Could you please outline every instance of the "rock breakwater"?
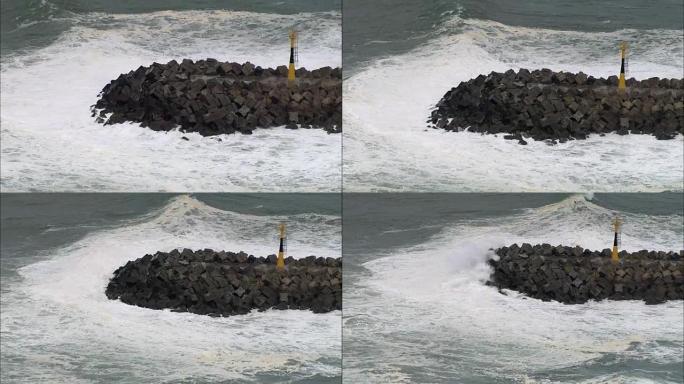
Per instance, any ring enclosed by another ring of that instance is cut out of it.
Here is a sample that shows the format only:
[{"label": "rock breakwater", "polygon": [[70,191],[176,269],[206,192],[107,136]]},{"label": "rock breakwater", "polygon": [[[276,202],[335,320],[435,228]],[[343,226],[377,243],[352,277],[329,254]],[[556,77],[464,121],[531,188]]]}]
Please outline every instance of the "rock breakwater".
[{"label": "rock breakwater", "polygon": [[137,122],[156,131],[166,131],[178,128],[184,132],[197,132],[204,136],[236,133],[251,134],[254,129],[284,126],[292,129],[303,128],[321,128],[330,133],[340,133],[342,124],[341,68],[324,67],[310,71],[302,67],[296,71],[297,79],[293,85],[289,85],[287,79],[287,67],[262,68],[251,63],[220,62],[214,59],[193,61],[185,58],[181,63],[173,60],[165,64],[154,63],[147,67],[141,66],[137,69],[121,75],[104,87],[92,109],[97,121],[108,125],[128,121]]},{"label": "rock breakwater", "polygon": [[684,261],[681,253],[648,251],[629,252],[620,251],[620,262],[612,263],[610,250],[594,251],[579,247],[555,246],[548,244],[532,245],[525,243],[520,246],[516,244],[494,250],[499,259],[490,259],[489,263],[493,269],[489,283],[501,289],[509,289],[521,292],[531,297],[547,301],[553,300],[568,304],[584,303],[590,300],[643,300],[650,305],[672,300],[684,300]]},{"label": "rock breakwater", "polygon": [[216,251],[209,249],[194,251],[185,249],[181,251],[159,252],[131,261],[116,270],[106,289],[106,296],[110,299],[118,299],[128,304],[155,309],[166,309],[215,316],[227,316],[247,313],[254,309],[261,310],[272,309],[299,309],[322,313],[342,309],[341,276],[341,258],[326,258],[311,256],[300,259],[286,258],[286,268],[280,271],[275,268],[276,256],[257,257],[241,252]]},{"label": "rock breakwater", "polygon": [[464,82],[448,91],[436,105],[429,120],[433,127],[453,131],[467,130],[492,134],[505,134],[505,138],[518,140],[522,144],[526,144],[524,138],[549,141],[553,143],[576,139],[585,139],[588,135],[615,132],[619,134],[648,134],[660,139],[672,139],[678,134],[684,134],[684,80],[652,78],[639,81],[632,78],[627,81],[627,88],[623,93],[617,89],[617,75],[606,78],[595,78],[582,73],[555,72],[548,69],[530,71],[526,69],[521,69],[517,72],[510,70],[504,73],[494,72]]}]

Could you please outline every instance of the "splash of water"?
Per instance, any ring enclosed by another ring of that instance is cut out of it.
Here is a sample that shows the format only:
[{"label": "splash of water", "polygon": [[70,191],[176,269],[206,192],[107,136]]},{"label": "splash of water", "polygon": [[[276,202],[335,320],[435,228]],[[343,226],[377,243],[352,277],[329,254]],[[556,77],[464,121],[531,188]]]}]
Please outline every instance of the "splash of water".
[{"label": "splash of water", "polygon": [[[608,248],[612,240],[610,220],[617,212],[598,206],[582,195],[573,195],[557,203],[520,211],[504,217],[468,220],[452,225],[416,247],[379,257],[363,265],[372,273],[360,283],[345,287],[345,333],[351,336],[346,339],[345,376],[353,379],[368,373],[368,360],[380,365],[378,380],[393,378],[398,382],[408,382],[429,376],[435,381],[459,378],[465,381],[473,377],[534,382],[545,372],[577,366],[600,366],[605,356],[614,356],[618,380],[631,380],[631,370],[620,366],[618,362],[628,358],[658,366],[681,367],[682,320],[684,311],[681,301],[651,307],[636,301],[592,302],[580,305],[567,305],[530,299],[516,292],[505,291],[505,295],[484,284],[491,271],[485,260],[493,255],[491,248],[523,242],[577,245],[593,249]],[[623,231],[623,248],[632,251],[641,249],[674,250],[683,249],[681,215],[657,216],[618,212],[625,220]],[[368,345],[361,340],[372,340]]]},{"label": "splash of water", "polygon": [[93,13],[74,16],[74,25],[47,48],[2,57],[1,99],[3,191],[47,190],[52,191],[98,190],[103,191],[285,191],[338,191],[340,184],[341,137],[318,130],[287,130],[282,127],[255,131],[254,135],[228,135],[210,138],[192,134],[154,132],[132,123],[109,126],[98,125],[90,115],[89,108],[104,85],[119,75],[143,65],[183,58],[199,59],[208,57],[274,67],[286,63],[289,56],[287,30],[295,23],[303,30],[300,40],[300,65],[310,68],[341,65],[341,21],[339,13],[310,13],[294,15],[278,15],[244,12],[214,11],[166,11],[146,14],[120,15]]},{"label": "splash of water", "polygon": [[2,298],[3,380],[30,379],[57,382],[124,380],[134,382],[153,377],[169,381],[191,378],[198,380],[258,380],[258,374],[270,374],[302,378],[313,375],[340,376],[339,351],[341,347],[340,311],[320,315],[305,311],[269,311],[228,318],[212,318],[195,314],[152,310],[131,306],[107,299],[104,290],[112,272],[128,261],[159,250],[168,251],[176,247],[242,250],[261,256],[274,253],[277,245],[275,223],[285,220],[289,223],[290,252],[295,258],[310,255],[340,257],[340,222],[331,216],[304,214],[287,217],[250,215],[220,210],[187,196],[178,196],[157,211],[130,221],[120,227],[93,232],[75,243],[51,252],[46,259],[19,269],[21,278]]},{"label": "splash of water", "polygon": [[531,141],[525,146],[492,135],[427,129],[426,121],[433,106],[451,87],[484,73],[511,69],[548,67],[554,70],[579,71],[602,77],[614,75],[619,68],[617,41],[631,40],[631,76],[641,79],[653,76],[681,78],[684,61],[684,47],[681,31],[663,30],[644,31],[624,30],[607,33],[571,32],[508,26],[490,21],[463,19],[455,16],[439,28],[433,39],[405,54],[377,59],[344,82],[345,159],[344,170],[345,189],[349,191],[549,191],[614,191],[617,185],[623,191],[681,190],[684,154],[681,150],[684,140],[680,134],[675,140],[660,141],[649,135],[594,135],[586,139],[550,146],[543,142]]}]

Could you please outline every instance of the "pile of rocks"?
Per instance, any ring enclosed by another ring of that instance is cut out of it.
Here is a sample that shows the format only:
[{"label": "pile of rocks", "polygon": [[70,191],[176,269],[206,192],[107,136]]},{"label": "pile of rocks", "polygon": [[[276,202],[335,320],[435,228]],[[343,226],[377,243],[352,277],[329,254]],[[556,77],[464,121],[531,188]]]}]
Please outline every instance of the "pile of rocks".
[{"label": "pile of rocks", "polygon": [[520,246],[516,244],[494,250],[499,259],[490,259],[489,264],[494,268],[488,283],[502,289],[511,289],[545,301],[553,300],[568,304],[584,303],[589,300],[643,300],[648,304],[655,304],[670,300],[684,300],[684,252],[660,252],[643,250],[631,253],[624,251],[619,252],[620,261],[616,263],[611,262],[611,250],[593,251],[579,247],[553,246],[548,244],[532,245],[525,243]]},{"label": "pile of rocks", "polygon": [[583,73],[554,72],[548,69],[530,71],[521,68],[517,73],[512,70],[503,73],[493,72],[486,76],[482,75],[463,83],[448,91],[438,103],[429,120],[433,127],[453,131],[467,130],[491,134],[506,133],[505,139],[516,139],[522,144],[526,144],[523,138],[564,142],[570,139],[585,139],[590,133],[601,134],[612,132],[620,134],[650,134],[659,139],[672,139],[678,134],[684,134],[684,80],[651,78],[646,80],[638,81],[632,78],[627,81],[627,90],[622,92],[618,90],[616,75],[607,79],[590,77]]},{"label": "pile of rocks", "polygon": [[92,107],[93,115],[99,123],[110,124],[132,121],[155,130],[167,131],[178,127],[185,132],[197,132],[204,136],[233,133],[237,131],[250,135],[256,127],[264,128],[283,126],[293,129],[300,128],[322,128],[331,133],[341,133],[342,121],[341,69],[326,67],[310,71],[300,67],[296,72],[296,82],[292,85],[287,84],[287,67],[264,68],[248,63],[220,62],[214,59],[195,61],[184,59],[180,64],[174,60],[164,64],[155,63],[121,75],[104,87],[96,104]]},{"label": "pile of rocks", "polygon": [[241,252],[235,253],[208,249],[195,251],[185,249],[181,252],[175,250],[168,253],[160,252],[131,261],[116,270],[106,289],[106,296],[110,299],[120,299],[123,303],[154,309],[166,309],[215,316],[227,316],[247,313],[254,309],[310,309],[317,314],[341,309],[342,305],[342,263],[340,258],[326,258],[311,256],[301,259],[286,258],[284,271],[280,271],[275,268],[276,256],[257,257]]}]

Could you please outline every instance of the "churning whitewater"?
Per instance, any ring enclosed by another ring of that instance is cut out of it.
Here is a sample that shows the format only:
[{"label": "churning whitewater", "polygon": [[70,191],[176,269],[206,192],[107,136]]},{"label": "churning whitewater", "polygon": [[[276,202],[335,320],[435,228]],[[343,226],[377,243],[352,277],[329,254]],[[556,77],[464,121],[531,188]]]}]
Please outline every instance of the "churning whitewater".
[{"label": "churning whitewater", "polygon": [[492,271],[485,260],[494,255],[491,249],[518,242],[578,245],[592,249],[604,249],[612,242],[610,223],[616,213],[623,217],[622,249],[633,251],[642,249],[683,250],[681,214],[653,215],[614,211],[593,203],[589,197],[576,195],[546,206],[524,209],[501,216],[465,219],[445,226],[438,234],[415,246],[378,253],[360,269],[345,275],[345,319],[343,327],[345,340],[344,375],[352,383],[369,375],[373,381],[410,382],[506,382],[547,383],[553,382],[604,383],[620,382],[675,383],[681,379],[684,306],[680,300],[657,305],[647,305],[640,301],[606,301],[572,305],[535,300],[513,291],[498,292],[496,288],[484,285]]},{"label": "churning whitewater", "polygon": [[340,311],[322,314],[296,310],[253,312],[243,316],[216,318],[196,314],[146,309],[106,299],[105,288],[115,269],[129,261],[157,251],[170,251],[176,248],[241,250],[259,257],[277,252],[277,222],[287,222],[290,235],[289,252],[295,259],[308,256],[340,257],[340,217],[310,213],[287,216],[254,215],[220,210],[187,195],[171,198],[164,207],[116,227],[104,226],[71,244],[35,257],[35,262],[19,269],[19,278],[9,283],[2,299],[3,366],[9,368],[2,378],[9,382],[42,380],[57,383],[104,381],[141,382],[153,377],[163,382],[178,382],[190,379],[211,381],[272,382],[287,377],[296,381],[339,377],[341,340]]},{"label": "churning whitewater", "polygon": [[[162,11],[142,14],[68,13],[53,17],[50,21],[60,21],[69,26],[50,45],[41,48],[16,50],[2,56],[1,99],[3,191],[71,191],[88,190],[111,191],[309,191],[338,191],[340,182],[341,137],[316,130],[287,130],[282,127],[258,131],[251,135],[222,135],[218,137],[203,137],[196,133],[152,132],[133,123],[105,127],[96,123],[89,110],[103,86],[116,77],[140,66],[189,58],[194,60],[210,58],[241,62],[249,61],[265,68],[288,64],[289,52],[288,29],[294,26],[299,29],[299,65],[310,69],[341,66],[341,20],[339,12],[313,12],[288,15],[216,10],[212,11]],[[34,24],[26,23],[17,28],[28,28]]]},{"label": "churning whitewater", "polygon": [[353,191],[611,191],[618,187],[622,191],[682,190],[681,175],[684,170],[683,137],[661,141],[642,135],[591,135],[588,139],[549,146],[545,142],[530,140],[528,145],[522,146],[498,136],[467,132],[452,133],[428,128],[426,121],[435,105],[446,91],[464,81],[494,71],[549,68],[555,71],[583,72],[598,77],[617,75],[620,67],[618,42],[630,41],[630,58],[628,76],[643,79],[651,77],[682,78],[684,43],[681,30],[639,30],[625,29],[612,32],[585,32],[509,26],[498,22],[453,16],[436,27],[425,44],[419,45],[408,52],[374,59],[353,71],[353,75],[344,81],[344,172],[345,190]]}]

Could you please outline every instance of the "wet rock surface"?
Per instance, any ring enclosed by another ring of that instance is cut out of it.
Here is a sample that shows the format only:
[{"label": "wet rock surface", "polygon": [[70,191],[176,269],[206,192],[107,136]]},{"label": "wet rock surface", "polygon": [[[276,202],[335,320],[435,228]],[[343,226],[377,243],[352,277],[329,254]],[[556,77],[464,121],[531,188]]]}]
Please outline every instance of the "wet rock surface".
[{"label": "wet rock surface", "polygon": [[215,316],[228,316],[248,313],[252,310],[281,309],[293,309],[310,310],[316,313],[323,313],[342,309],[341,271],[342,263],[340,258],[326,258],[311,256],[301,259],[285,258],[286,269],[282,271],[275,269],[276,256],[257,257],[241,252],[235,253],[208,249],[195,251],[184,249],[183,251],[159,252],[129,262],[115,271],[106,289],[106,296],[110,299],[118,299],[127,304],[154,309],[161,309]]},{"label": "wet rock surface", "polygon": [[166,131],[178,128],[184,132],[197,132],[204,136],[236,133],[251,134],[255,128],[266,128],[286,125],[290,128],[321,128],[330,133],[340,133],[342,125],[342,113],[341,69],[326,67],[309,71],[304,68],[297,69],[295,85],[288,86],[286,67],[262,68],[251,63],[222,62],[212,59],[194,61],[186,59],[179,63],[173,60],[165,64],[154,63],[148,67],[143,66],[120,76],[105,86],[92,110],[97,121],[108,125],[131,121],[156,131]]},{"label": "wet rock surface", "polygon": [[492,259],[488,261],[493,271],[487,284],[503,289],[511,289],[545,301],[553,300],[568,304],[584,303],[590,300],[642,300],[649,304],[656,304],[671,300],[684,300],[684,265],[682,253],[649,251],[645,250],[630,253],[625,251],[620,251],[620,261],[616,263],[611,262],[611,250],[593,251],[579,247],[555,246],[548,244],[532,245],[525,243],[520,246],[516,244],[496,249],[499,260]]},{"label": "wet rock surface", "polygon": [[493,72],[488,75],[481,75],[449,90],[437,104],[429,120],[432,127],[452,131],[465,130],[493,134],[509,134],[504,138],[516,140],[525,145],[524,138],[547,140],[551,143],[562,142],[573,139],[585,139],[588,135],[615,132],[621,135],[630,134],[648,134],[660,139],[672,139],[678,134],[684,134],[684,80],[654,78],[638,81],[632,78],[627,81],[627,89],[621,93],[617,88],[618,76],[612,76],[607,79],[589,76],[583,73],[554,72],[548,69],[534,70],[521,69],[517,72],[510,70],[504,73]]}]

